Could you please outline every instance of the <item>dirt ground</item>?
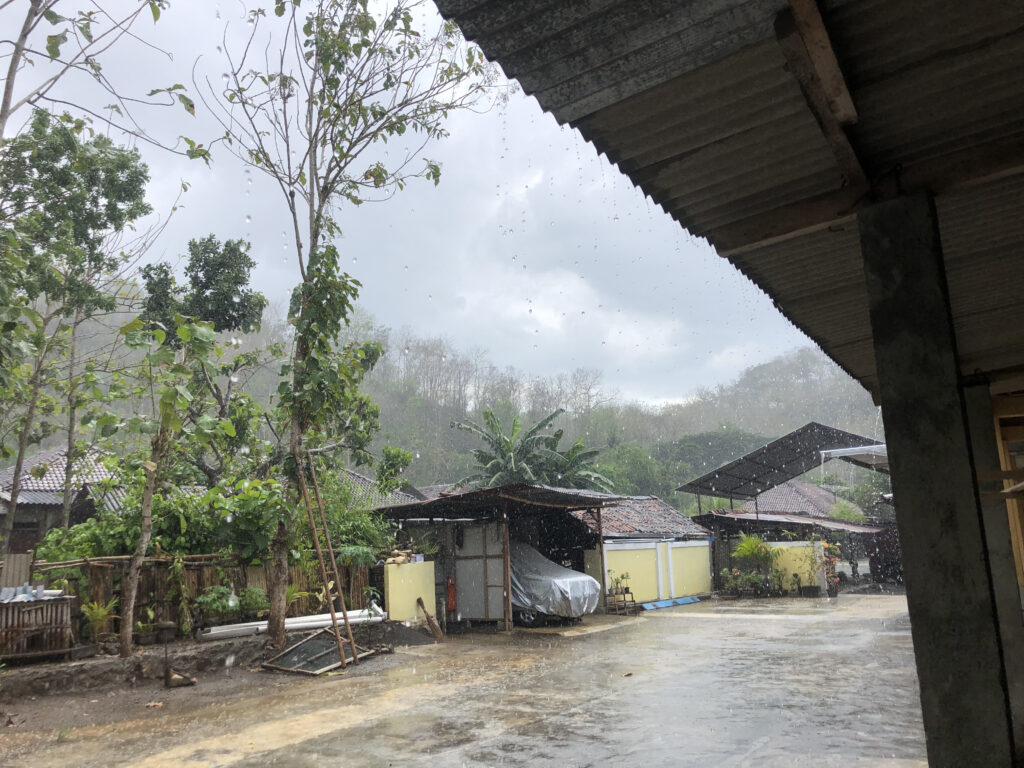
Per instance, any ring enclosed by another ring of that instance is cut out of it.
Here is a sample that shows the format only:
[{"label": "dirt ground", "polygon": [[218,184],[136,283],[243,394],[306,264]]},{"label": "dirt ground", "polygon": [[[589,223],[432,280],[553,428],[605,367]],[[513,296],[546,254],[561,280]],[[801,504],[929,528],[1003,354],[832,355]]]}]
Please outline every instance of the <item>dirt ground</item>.
[{"label": "dirt ground", "polygon": [[364,661],[359,670],[317,679],[234,668],[207,672],[196,687],[169,691],[150,683],[102,694],[54,695],[16,703],[24,724],[0,729],[0,766],[281,766],[490,765],[515,766],[751,765],[784,766],[924,766],[925,752],[905,597],[851,594],[835,600],[716,601],[655,611],[636,618],[589,617],[582,625],[555,632],[471,633],[451,637],[442,644],[403,648]]}]

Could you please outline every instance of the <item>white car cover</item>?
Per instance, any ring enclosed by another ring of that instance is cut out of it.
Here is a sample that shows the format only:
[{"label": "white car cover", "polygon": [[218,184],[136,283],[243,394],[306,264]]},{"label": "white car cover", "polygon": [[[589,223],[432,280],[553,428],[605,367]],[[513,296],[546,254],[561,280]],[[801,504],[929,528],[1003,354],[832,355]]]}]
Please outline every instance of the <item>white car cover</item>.
[{"label": "white car cover", "polygon": [[513,607],[520,610],[530,610],[559,617],[579,617],[594,611],[598,605],[601,589],[597,581],[588,575],[561,566],[547,559],[531,546],[522,542],[512,541],[510,545],[511,589]]}]

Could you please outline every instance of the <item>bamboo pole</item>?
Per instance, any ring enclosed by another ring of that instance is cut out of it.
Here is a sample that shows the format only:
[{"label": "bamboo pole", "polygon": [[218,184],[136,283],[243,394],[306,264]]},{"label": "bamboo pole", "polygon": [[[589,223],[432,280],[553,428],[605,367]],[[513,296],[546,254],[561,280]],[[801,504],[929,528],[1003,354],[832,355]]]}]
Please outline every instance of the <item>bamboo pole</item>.
[{"label": "bamboo pole", "polygon": [[336,589],[338,594],[349,643],[353,654],[353,663],[358,666],[359,660],[359,655],[357,651],[352,630],[344,600],[344,596],[341,591],[341,581],[333,547],[327,526],[323,503],[311,454],[307,450],[307,456],[317,504],[332,568],[334,573]]},{"label": "bamboo pole", "polygon": [[319,530],[315,522],[307,485],[305,479],[305,470],[296,447],[293,453],[300,492],[306,509],[317,556],[319,567],[331,617],[333,633],[335,637],[342,669],[346,668],[346,663],[342,638],[338,628],[337,617],[331,595],[330,584],[320,543]]}]

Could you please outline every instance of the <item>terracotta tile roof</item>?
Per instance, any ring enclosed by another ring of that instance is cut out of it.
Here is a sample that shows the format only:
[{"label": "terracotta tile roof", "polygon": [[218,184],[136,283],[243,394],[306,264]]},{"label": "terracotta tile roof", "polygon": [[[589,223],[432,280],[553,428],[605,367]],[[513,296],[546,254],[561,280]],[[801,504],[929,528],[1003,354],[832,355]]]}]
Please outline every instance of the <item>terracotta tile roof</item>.
[{"label": "terracotta tile roof", "polygon": [[[46,492],[58,494],[56,503],[60,503],[60,494],[62,493],[66,463],[66,448],[56,448],[41,452],[25,460],[23,464],[21,486],[21,493],[31,492],[36,494]],[[79,487],[85,484],[96,483],[111,477],[111,473],[103,464],[104,452],[96,448],[91,448],[82,456],[77,459],[73,467],[75,485]],[[0,499],[9,500],[14,477],[14,470],[13,466],[0,472]],[[55,503],[53,502],[39,501],[35,503]],[[28,497],[22,497],[23,501]]]},{"label": "terracotta tile roof", "polygon": [[[712,533],[657,497],[649,496],[632,496],[613,506],[602,509],[602,523],[605,537],[627,537],[660,536],[684,538],[708,538]],[[597,524],[586,511],[572,511],[572,515],[586,524],[593,532],[597,533]]]},{"label": "terracotta tile roof", "polygon": [[[757,510],[766,513],[800,514],[815,517],[829,517],[833,507],[839,500],[832,492],[811,483],[790,480],[766,491],[757,496]],[[756,508],[753,501],[742,504],[741,509],[752,511]],[[857,512],[862,512],[861,508],[849,502]]]}]

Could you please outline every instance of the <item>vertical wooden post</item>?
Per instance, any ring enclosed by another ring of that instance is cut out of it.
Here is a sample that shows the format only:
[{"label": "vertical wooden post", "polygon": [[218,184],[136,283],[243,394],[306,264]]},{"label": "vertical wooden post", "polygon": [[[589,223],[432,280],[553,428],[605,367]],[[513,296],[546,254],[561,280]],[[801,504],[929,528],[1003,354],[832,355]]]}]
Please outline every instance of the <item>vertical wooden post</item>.
[{"label": "vertical wooden post", "polygon": [[508,500],[503,500],[502,512],[503,530],[503,576],[504,598],[503,602],[504,608],[504,631],[511,631],[513,627],[512,612],[511,587],[510,548],[510,531],[508,507]]},{"label": "vertical wooden post", "polygon": [[601,508],[596,508],[596,514],[599,540],[598,544],[600,553],[601,571],[601,579],[602,591],[605,597],[607,594],[607,568],[605,548],[604,544],[602,512]]}]

